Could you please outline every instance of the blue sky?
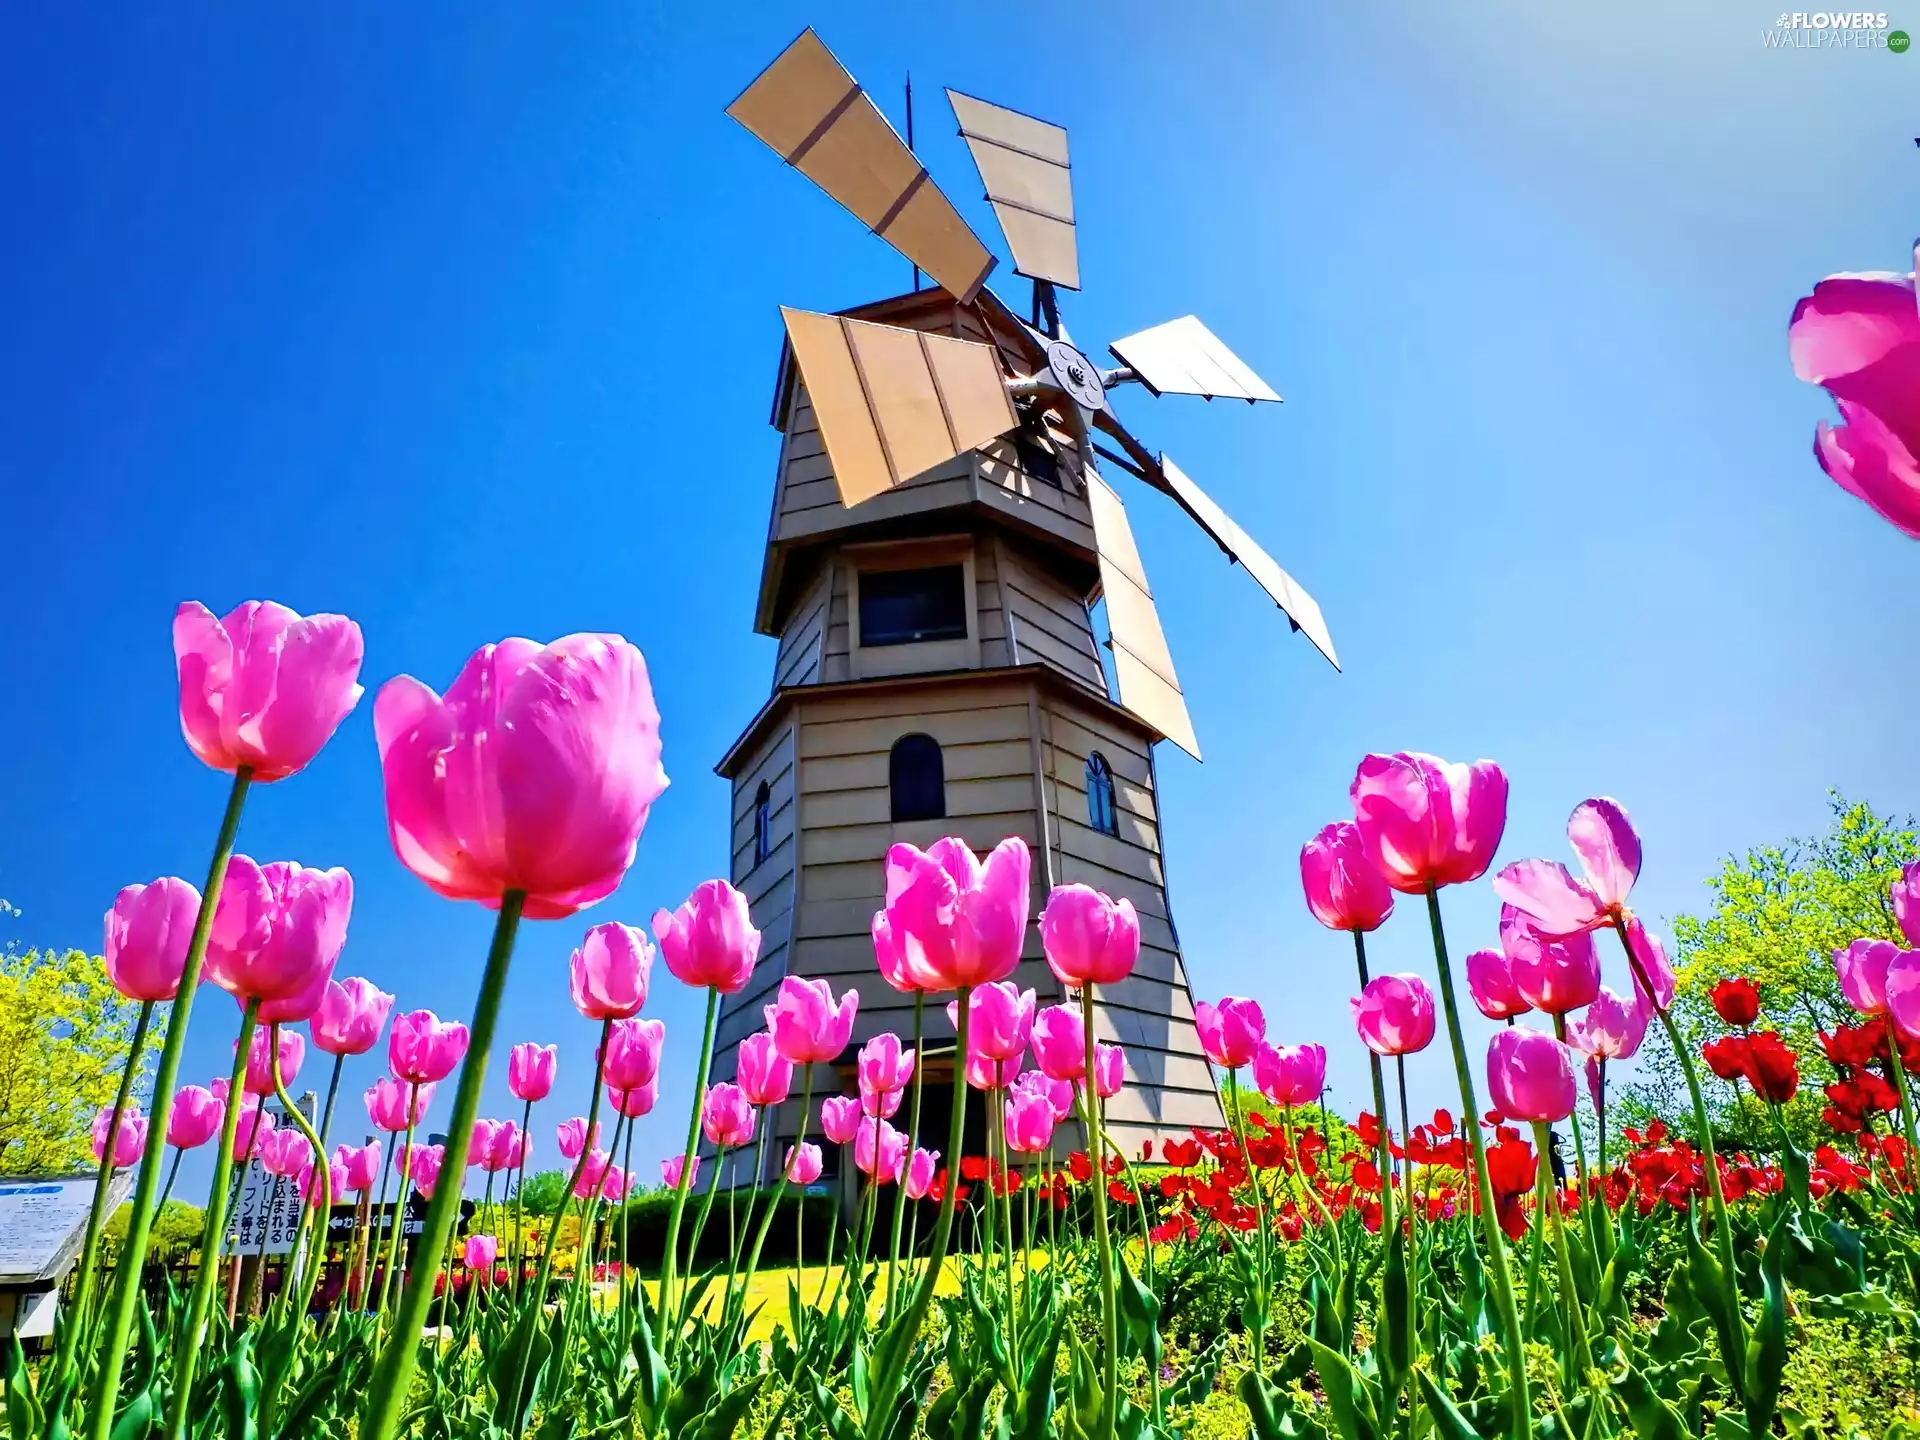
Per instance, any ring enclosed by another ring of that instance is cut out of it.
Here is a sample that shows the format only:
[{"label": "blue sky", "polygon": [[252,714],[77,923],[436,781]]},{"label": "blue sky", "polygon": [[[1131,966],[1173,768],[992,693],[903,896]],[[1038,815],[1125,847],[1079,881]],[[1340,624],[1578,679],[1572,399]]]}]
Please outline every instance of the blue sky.
[{"label": "blue sky", "polygon": [[[1731,0],[1709,7],[1374,6],[1105,4],[1043,29],[1059,49],[1042,72],[1031,7],[566,5],[503,13],[450,4],[113,7],[0,15],[0,105],[9,223],[0,242],[0,495],[9,687],[0,714],[0,892],[24,910],[0,938],[93,949],[115,890],[168,871],[201,879],[225,788],[179,740],[167,623],[177,601],[270,597],[363,624],[369,686],[405,671],[443,688],[475,645],[504,635],[616,629],[644,648],[656,679],[671,777],[624,888],[587,917],[523,930],[503,1037],[562,1041],[564,1116],[584,1105],[591,1036],[566,1002],[564,956],[591,920],[642,920],[725,866],[725,789],[710,768],[766,694],[774,644],[749,628],[777,440],[765,423],[783,303],[830,310],[905,288],[907,265],[724,117],[723,106],[808,22],[893,113],[911,68],[924,158],[990,243],[999,241],[938,89],[949,84],[1070,127],[1086,291],[1065,318],[1090,343],[1196,311],[1288,399],[1280,408],[1123,396],[1134,429],[1170,452],[1320,599],[1347,669],[1336,676],[1159,496],[1126,492],[1207,760],[1161,756],[1171,892],[1196,992],[1254,994],[1282,1018],[1275,1039],[1332,1041],[1335,1103],[1357,1109],[1365,1070],[1347,1023],[1348,953],[1298,902],[1297,845],[1345,806],[1354,761],[1370,748],[1497,758],[1513,779],[1505,858],[1563,851],[1563,817],[1586,794],[1620,796],[1647,838],[1641,908],[1663,926],[1729,851],[1820,827],[1829,785],[1898,811],[1920,808],[1911,766],[1913,546],[1824,479],[1808,451],[1825,398],[1792,378],[1783,333],[1794,300],[1829,271],[1904,268],[1920,218],[1920,54],[1764,50],[1772,9]],[[241,842],[252,855],[350,867],[359,895],[342,973],[367,973],[413,1005],[466,1014],[490,917],[432,896],[391,855],[366,702],[307,774],[255,793]],[[663,973],[652,1007],[671,1027],[667,1092],[641,1143],[646,1175],[680,1140],[698,1009]],[[220,1067],[236,1012],[211,989],[200,996],[184,1073],[202,1081]],[[1455,955],[1490,940],[1495,905],[1484,884],[1446,898]],[[1431,971],[1424,924],[1410,912],[1379,937],[1379,964]],[[1438,1048],[1413,1064],[1416,1106],[1448,1100],[1451,1069]]]}]

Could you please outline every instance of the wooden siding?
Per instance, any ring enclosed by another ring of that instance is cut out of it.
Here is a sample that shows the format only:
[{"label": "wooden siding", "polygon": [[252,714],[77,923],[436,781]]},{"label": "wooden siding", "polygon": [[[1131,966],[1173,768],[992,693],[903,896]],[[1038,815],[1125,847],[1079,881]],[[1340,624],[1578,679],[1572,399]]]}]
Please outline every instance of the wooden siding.
[{"label": "wooden siding", "polygon": [[999,598],[1006,614],[1015,664],[1043,663],[1103,696],[1107,693],[1105,677],[1098,655],[1089,612],[1083,599],[1003,547],[998,559],[997,573]]},{"label": "wooden siding", "polygon": [[[736,777],[732,797],[732,882],[748,896],[752,921],[762,932],[761,954],[748,987],[724,1000],[717,1033],[728,1035],[727,1070],[718,1074],[731,1075],[731,1043],[758,1026],[760,1008],[788,971],[798,855],[795,728],[792,721],[771,731],[749,763]],[[770,849],[764,861],[754,864],[754,808],[759,785],[769,785]]]},{"label": "wooden siding", "polygon": [[831,587],[837,568],[830,562],[806,591],[783,630],[774,669],[773,688],[820,683],[824,677],[824,656],[829,618]]}]

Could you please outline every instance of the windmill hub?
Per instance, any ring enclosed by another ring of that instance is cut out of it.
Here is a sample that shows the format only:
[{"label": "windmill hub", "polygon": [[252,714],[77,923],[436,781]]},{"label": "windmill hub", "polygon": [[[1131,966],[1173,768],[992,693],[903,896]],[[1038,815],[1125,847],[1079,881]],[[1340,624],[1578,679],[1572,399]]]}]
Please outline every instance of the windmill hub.
[{"label": "windmill hub", "polygon": [[1105,409],[1104,388],[1100,370],[1072,345],[1062,340],[1050,341],[1047,349],[1049,368],[1055,381],[1075,402],[1092,412]]}]

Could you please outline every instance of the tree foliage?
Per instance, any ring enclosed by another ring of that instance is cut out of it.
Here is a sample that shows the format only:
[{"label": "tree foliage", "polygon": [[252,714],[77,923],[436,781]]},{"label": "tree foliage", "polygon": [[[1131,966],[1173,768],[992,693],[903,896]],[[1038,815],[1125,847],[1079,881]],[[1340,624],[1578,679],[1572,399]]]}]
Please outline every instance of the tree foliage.
[{"label": "tree foliage", "polygon": [[[1799,1056],[1803,1087],[1788,1111],[1792,1128],[1810,1138],[1819,1127],[1820,1088],[1830,1076],[1816,1033],[1858,1020],[1840,993],[1831,954],[1861,936],[1900,940],[1888,894],[1903,865],[1920,853],[1920,837],[1911,818],[1895,819],[1830,792],[1831,822],[1822,835],[1759,847],[1725,861],[1719,873],[1706,882],[1714,901],[1706,914],[1676,916],[1672,924],[1678,987],[1673,1013],[1682,1031],[1696,1046],[1726,1030],[1711,1008],[1710,991],[1722,979],[1745,975],[1757,985],[1762,1001],[1761,1027],[1777,1029]],[[1685,1111],[1685,1091],[1676,1063],[1657,1028],[1650,1031],[1641,1059],[1643,1078],[1633,1093],[1637,1101],[1670,1117]],[[1770,1150],[1771,1121],[1750,1095],[1738,1105],[1730,1087],[1707,1077],[1709,1098],[1730,1142]]]},{"label": "tree foliage", "polygon": [[[65,952],[0,950],[0,1174],[25,1175],[71,1172],[93,1168],[89,1129],[95,1113],[115,1097],[140,1006],[119,995],[106,978],[101,959],[76,949]],[[159,1053],[164,1006],[150,1032],[146,1062]],[[134,1093],[144,1102],[151,1080],[144,1063]]]}]

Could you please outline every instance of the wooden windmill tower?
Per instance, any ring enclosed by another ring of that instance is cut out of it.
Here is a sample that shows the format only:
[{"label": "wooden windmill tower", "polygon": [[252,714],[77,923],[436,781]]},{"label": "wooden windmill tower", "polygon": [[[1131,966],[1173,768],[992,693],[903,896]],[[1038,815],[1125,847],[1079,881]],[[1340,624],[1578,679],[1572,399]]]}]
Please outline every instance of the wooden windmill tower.
[{"label": "wooden windmill tower", "polygon": [[[1191,995],[1167,896],[1153,745],[1165,738],[1199,758],[1197,743],[1124,507],[1099,466],[1120,470],[1173,498],[1332,661],[1335,656],[1317,605],[1185,474],[1123,429],[1109,401],[1115,387],[1269,402],[1279,397],[1192,316],[1113,342],[1118,368],[1102,368],[1076,348],[1059,318],[1056,289],[1079,289],[1066,131],[1035,118],[948,92],[1019,272],[1033,281],[1032,309],[1023,317],[983,285],[995,261],[852,78],[808,30],[737,99],[728,112],[911,260],[936,285],[831,316],[787,309],[771,419],[782,438],[755,629],[780,641],[769,697],[717,767],[732,783],[732,880],[748,894],[765,943],[753,986],[725,1005],[718,1035],[720,1076],[785,974],[824,978],[862,994],[853,1046],[834,1073],[815,1073],[814,1095],[850,1092],[853,1049],[879,1030],[910,1031],[910,1002],[879,979],[869,936],[890,844],[957,834],[982,853],[1009,834],[1032,846],[1035,916],[1052,884],[1080,881],[1131,899],[1142,917],[1143,953],[1134,977],[1099,994],[1098,1031],[1126,1046],[1129,1085],[1109,1114],[1123,1146],[1221,1122],[1217,1093],[1193,1026]],[[951,1104],[952,1034],[943,1010],[928,1008],[923,1139],[943,1146]],[[1063,997],[1033,933],[1016,979],[1050,1003]],[[795,1103],[768,1147],[770,1175],[794,1132]],[[1102,599],[1114,682],[1110,688],[1095,624]]]}]

